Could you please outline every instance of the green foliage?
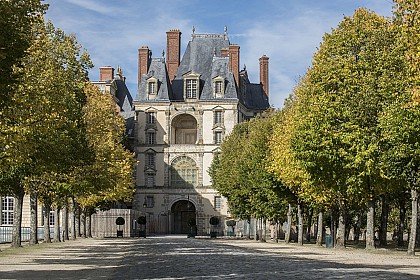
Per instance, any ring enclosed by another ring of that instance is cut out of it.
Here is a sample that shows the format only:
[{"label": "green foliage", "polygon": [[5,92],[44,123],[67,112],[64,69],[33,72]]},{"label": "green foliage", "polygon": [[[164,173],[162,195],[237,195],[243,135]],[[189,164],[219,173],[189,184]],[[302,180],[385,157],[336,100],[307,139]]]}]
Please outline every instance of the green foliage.
[{"label": "green foliage", "polygon": [[237,124],[230,135],[226,137],[221,147],[222,151],[219,155],[215,157],[209,171],[212,179],[213,185],[220,193],[228,199],[230,211],[235,217],[246,219],[250,217],[263,217],[268,219],[275,220],[284,215],[282,211],[285,207],[290,196],[290,192],[279,181],[275,180],[272,174],[267,169],[269,151],[268,146],[268,140],[272,131],[272,119],[269,117],[265,118],[256,118],[244,123]]},{"label": "green foliage", "polygon": [[14,88],[17,76],[13,72],[13,67],[20,67],[20,61],[25,55],[25,53],[32,43],[34,38],[33,33],[33,26],[41,22],[43,14],[47,8],[47,5],[43,5],[40,0],[16,1],[18,0],[0,0],[0,83],[0,112],[6,106],[10,105],[10,95]]}]

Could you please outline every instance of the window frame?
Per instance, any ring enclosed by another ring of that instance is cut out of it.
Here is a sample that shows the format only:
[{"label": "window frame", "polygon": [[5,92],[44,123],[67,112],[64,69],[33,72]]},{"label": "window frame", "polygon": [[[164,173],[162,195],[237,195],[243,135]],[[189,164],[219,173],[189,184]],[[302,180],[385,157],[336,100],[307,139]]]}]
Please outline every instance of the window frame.
[{"label": "window frame", "polygon": [[156,124],[156,115],[157,115],[155,111],[147,111],[149,112],[145,112],[146,116],[146,124],[150,125],[151,124]]},{"label": "window frame", "polygon": [[146,133],[146,144],[149,145],[153,145],[157,144],[156,139],[156,131],[154,130],[147,130]]},{"label": "window frame", "polygon": [[215,130],[214,133],[214,144],[219,145],[222,143],[223,139],[223,131],[219,130]]},{"label": "window frame", "polygon": [[158,79],[152,77],[148,79],[147,80],[147,94],[150,95],[154,96],[157,95],[158,91]]},{"label": "window frame", "polygon": [[184,75],[184,99],[187,100],[196,100],[199,98],[200,92],[200,75],[196,73],[192,72],[190,72]]},{"label": "window frame", "polygon": [[219,76],[218,76],[214,78],[213,79],[213,89],[214,97],[217,98],[221,98],[224,96],[225,88],[225,80],[223,77]]},{"label": "window frame", "polygon": [[2,196],[1,205],[2,205],[1,212],[1,225],[13,225],[14,219],[14,209],[15,205],[14,201],[14,197],[10,196]]}]

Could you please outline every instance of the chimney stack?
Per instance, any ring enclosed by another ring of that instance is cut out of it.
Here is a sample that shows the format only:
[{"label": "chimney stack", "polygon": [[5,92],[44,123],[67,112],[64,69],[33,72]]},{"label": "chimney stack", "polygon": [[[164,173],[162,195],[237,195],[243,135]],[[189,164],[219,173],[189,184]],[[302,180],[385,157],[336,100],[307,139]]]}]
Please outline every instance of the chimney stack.
[{"label": "chimney stack", "polygon": [[240,86],[239,83],[240,82],[239,77],[239,68],[240,60],[239,49],[240,49],[239,45],[234,44],[230,44],[229,47],[229,64],[230,70],[233,74],[235,79],[236,86],[238,87]]},{"label": "chimney stack", "polygon": [[173,30],[171,30],[167,32],[166,31],[167,37],[167,44],[166,61],[168,72],[169,80],[172,81],[175,77],[178,67],[180,63],[180,59],[181,37],[181,32],[177,29]]},{"label": "chimney stack", "polygon": [[259,59],[260,65],[260,82],[262,85],[264,94],[265,94],[268,99],[269,95],[269,58],[265,55],[264,55]]},{"label": "chimney stack", "polygon": [[110,66],[103,66],[105,67],[100,67],[100,81],[108,81],[113,79],[114,77],[114,68],[113,68]]},{"label": "chimney stack", "polygon": [[143,46],[139,49],[138,50],[138,88],[140,85],[141,79],[143,74],[147,74],[150,62],[150,52],[148,47],[147,46]]},{"label": "chimney stack", "polygon": [[229,55],[229,49],[227,48],[222,48],[221,51],[221,57],[228,57]]}]

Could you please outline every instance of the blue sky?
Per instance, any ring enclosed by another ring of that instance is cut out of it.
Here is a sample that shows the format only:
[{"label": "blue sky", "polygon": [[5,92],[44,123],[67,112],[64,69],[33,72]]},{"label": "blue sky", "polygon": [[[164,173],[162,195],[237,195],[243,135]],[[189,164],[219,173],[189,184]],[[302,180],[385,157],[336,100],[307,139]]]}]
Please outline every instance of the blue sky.
[{"label": "blue sky", "polygon": [[391,0],[274,0],[217,0],[213,1],[195,0],[152,0],[45,0],[50,5],[46,18],[51,19],[54,25],[68,33],[75,33],[80,44],[88,51],[95,66],[90,72],[90,80],[99,80],[99,66],[121,66],[123,73],[127,78],[126,82],[132,96],[136,97],[137,83],[137,53],[140,46],[148,45],[153,53],[153,57],[161,57],[162,50],[166,48],[166,31],[173,29],[180,29],[182,33],[182,46],[181,55],[191,37],[193,25],[198,33],[222,33],[226,24],[230,42],[240,46],[240,60],[241,68],[245,63],[251,82],[259,83],[259,58],[265,53],[270,59],[270,104],[277,108],[282,107],[284,101],[289,95],[299,79],[311,64],[313,54],[317,49],[325,32],[330,32],[344,17],[352,15],[357,8],[364,7],[372,10],[381,15],[391,16],[393,4]]}]

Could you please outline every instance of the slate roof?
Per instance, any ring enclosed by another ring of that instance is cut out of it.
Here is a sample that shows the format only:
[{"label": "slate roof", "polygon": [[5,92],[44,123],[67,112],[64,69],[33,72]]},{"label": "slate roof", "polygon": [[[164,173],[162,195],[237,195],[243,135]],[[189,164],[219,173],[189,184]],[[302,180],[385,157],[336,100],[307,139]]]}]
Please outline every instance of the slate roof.
[{"label": "slate roof", "polygon": [[172,94],[172,90],[168,76],[167,69],[166,70],[165,60],[162,58],[153,58],[150,64],[149,68],[148,73],[143,75],[137,92],[136,100],[148,101],[147,92],[147,80],[152,77],[156,78],[158,81],[158,90],[156,98],[150,101],[157,102],[161,101],[165,102],[169,102],[172,98],[173,100]]},{"label": "slate roof", "polygon": [[133,103],[133,99],[127,87],[123,78],[118,75],[116,75],[114,79],[117,89],[115,94],[118,101],[118,105],[121,109],[120,114],[126,121],[126,132],[128,137],[134,137],[134,120],[135,112],[132,105]]},{"label": "slate roof", "polygon": [[220,76],[225,79],[225,91],[223,99],[237,100],[250,109],[266,109],[270,107],[267,98],[263,93],[263,89],[261,84],[251,84],[245,74],[245,78],[241,78],[241,83],[245,83],[240,88],[236,88],[234,77],[233,73],[229,71],[229,57],[221,57],[221,49],[229,47],[229,41],[226,34],[193,34],[192,39],[188,44],[179,66],[174,80],[170,84],[164,59],[152,59],[148,73],[144,75],[141,80],[136,99],[137,101],[147,102],[147,79],[153,76],[159,80],[160,84],[158,91],[157,98],[149,101],[157,102],[183,101],[184,79],[184,75],[188,73],[196,73],[200,75],[200,90],[199,101],[205,101],[216,100],[213,91],[213,78]]}]

